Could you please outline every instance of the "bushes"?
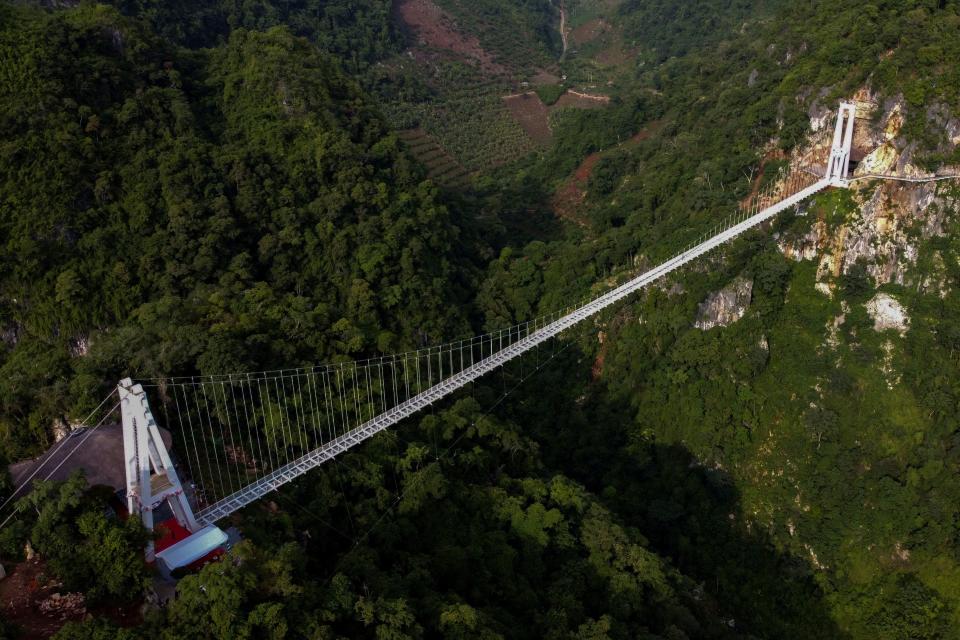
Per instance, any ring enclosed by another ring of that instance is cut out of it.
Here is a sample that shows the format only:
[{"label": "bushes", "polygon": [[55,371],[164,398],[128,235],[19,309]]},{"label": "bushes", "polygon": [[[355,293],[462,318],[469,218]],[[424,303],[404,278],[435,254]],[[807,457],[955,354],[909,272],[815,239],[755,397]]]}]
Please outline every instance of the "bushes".
[{"label": "bushes", "polygon": [[566,88],[560,85],[541,85],[534,88],[543,103],[549,106],[555,104],[565,92]]},{"label": "bushes", "polygon": [[143,549],[149,537],[135,517],[122,522],[112,515],[106,499],[110,493],[86,492],[86,479],[78,472],[65,482],[41,481],[35,483],[32,492],[17,504],[22,518],[31,523],[28,538],[37,552],[41,554],[54,574],[63,581],[65,590],[82,592],[93,605],[108,600],[127,602],[136,600],[146,586],[148,571],[143,559]]}]

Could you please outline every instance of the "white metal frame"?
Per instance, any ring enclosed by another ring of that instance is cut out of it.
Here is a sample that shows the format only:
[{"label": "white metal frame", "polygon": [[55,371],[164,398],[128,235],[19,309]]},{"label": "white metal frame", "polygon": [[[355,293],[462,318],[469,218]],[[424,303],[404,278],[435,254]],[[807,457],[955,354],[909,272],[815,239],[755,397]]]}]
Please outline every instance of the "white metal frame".
[{"label": "white metal frame", "polygon": [[[130,514],[139,516],[145,528],[152,532],[154,526],[153,511],[165,502],[169,504],[178,522],[193,533],[200,529],[169,454],[163,442],[156,422],[150,409],[148,399],[142,387],[128,378],[121,381],[118,387],[121,409],[127,492],[127,506]],[[152,540],[146,548],[146,559],[151,562],[155,558]],[[159,491],[154,495],[154,481]]]},{"label": "white metal frame", "polygon": [[856,104],[849,102],[841,102],[837,118],[829,162],[826,174],[826,178],[830,180],[832,185],[845,188],[849,186],[849,170],[850,156],[853,140],[854,125],[856,116]]}]

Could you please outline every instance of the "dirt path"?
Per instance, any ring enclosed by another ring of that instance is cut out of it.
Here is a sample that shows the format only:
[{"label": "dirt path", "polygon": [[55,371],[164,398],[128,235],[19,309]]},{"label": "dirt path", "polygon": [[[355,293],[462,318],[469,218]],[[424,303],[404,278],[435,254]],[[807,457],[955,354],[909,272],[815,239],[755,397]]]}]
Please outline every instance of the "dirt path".
[{"label": "dirt path", "polygon": [[507,95],[502,97],[503,100],[508,100],[518,98],[525,96],[534,95],[536,92],[532,90]]},{"label": "dirt path", "polygon": [[610,102],[610,96],[594,95],[580,92],[572,89],[568,89],[567,93],[586,99],[588,99],[606,103]]}]

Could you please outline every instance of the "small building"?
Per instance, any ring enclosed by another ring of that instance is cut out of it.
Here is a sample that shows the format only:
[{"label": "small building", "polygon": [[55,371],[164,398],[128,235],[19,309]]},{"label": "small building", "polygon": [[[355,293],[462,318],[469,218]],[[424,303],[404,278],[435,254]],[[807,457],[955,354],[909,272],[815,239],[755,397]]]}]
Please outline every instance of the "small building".
[{"label": "small building", "polygon": [[184,571],[198,570],[207,563],[218,560],[225,552],[229,539],[228,534],[214,525],[209,525],[192,534],[178,523],[174,517],[159,524],[156,530],[162,535],[155,543],[155,556],[157,568],[163,576],[169,577],[179,570]]}]

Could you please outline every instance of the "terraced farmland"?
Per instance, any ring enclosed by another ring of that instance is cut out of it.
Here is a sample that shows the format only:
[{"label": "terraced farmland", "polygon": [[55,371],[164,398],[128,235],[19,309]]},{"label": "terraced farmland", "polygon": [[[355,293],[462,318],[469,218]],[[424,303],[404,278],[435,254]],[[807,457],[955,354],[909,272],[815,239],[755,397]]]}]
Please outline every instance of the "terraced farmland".
[{"label": "terraced farmland", "polygon": [[400,131],[398,135],[415,157],[426,166],[429,178],[444,186],[454,186],[465,183],[469,178],[467,170],[442,147],[425,130],[417,128]]},{"label": "terraced farmland", "polygon": [[556,34],[553,5],[547,0],[538,0],[529,7],[514,7],[501,11],[503,5],[486,1],[468,2],[461,0],[401,0],[396,4],[398,17],[413,35],[410,50],[382,63],[393,86],[403,88],[388,92],[381,109],[394,128],[403,133],[415,156],[428,166],[431,177],[444,184],[458,181],[466,174],[487,170],[522,157],[542,146],[550,135],[545,116],[532,123],[515,116],[518,105],[504,101],[502,97],[527,90],[530,83],[560,81],[544,69],[557,69],[549,38]]},{"label": "terraced farmland", "polygon": [[387,105],[384,109],[388,118],[398,130],[422,130],[428,135],[467,171],[472,172],[491,168],[518,158],[534,150],[538,146],[511,115],[498,95],[491,93],[483,93],[472,89],[459,94],[450,95],[442,101],[429,101],[413,103],[398,103]]}]

